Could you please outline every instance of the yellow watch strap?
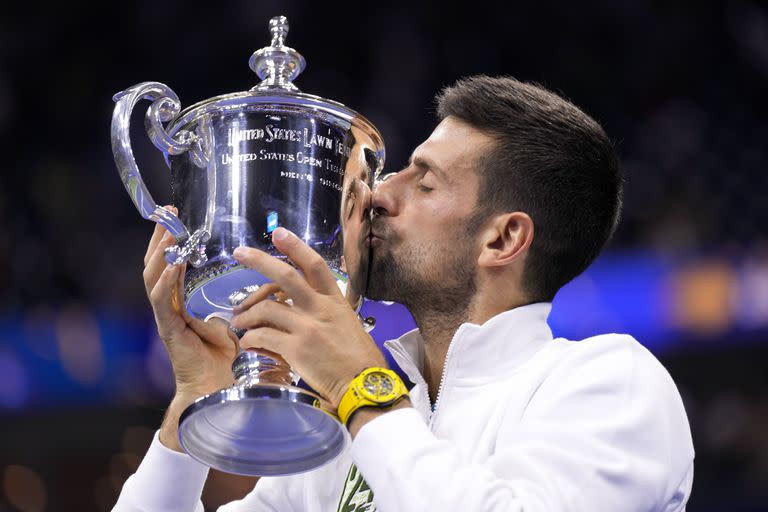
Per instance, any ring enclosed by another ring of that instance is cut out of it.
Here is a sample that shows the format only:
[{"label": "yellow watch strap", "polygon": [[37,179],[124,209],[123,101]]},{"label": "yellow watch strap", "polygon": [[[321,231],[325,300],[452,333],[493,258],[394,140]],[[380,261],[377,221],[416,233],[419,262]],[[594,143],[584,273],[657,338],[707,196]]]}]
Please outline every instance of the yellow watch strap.
[{"label": "yellow watch strap", "polygon": [[[354,412],[361,407],[388,407],[399,401],[403,397],[408,395],[407,389],[401,378],[394,371],[384,368],[371,367],[364,370],[351,381],[339,404],[337,411],[340,420],[345,426]],[[380,372],[385,374],[392,378],[394,385],[393,391],[394,397],[386,402],[382,403],[371,400],[365,397],[358,391],[362,386],[365,379],[368,375],[375,372]]]}]

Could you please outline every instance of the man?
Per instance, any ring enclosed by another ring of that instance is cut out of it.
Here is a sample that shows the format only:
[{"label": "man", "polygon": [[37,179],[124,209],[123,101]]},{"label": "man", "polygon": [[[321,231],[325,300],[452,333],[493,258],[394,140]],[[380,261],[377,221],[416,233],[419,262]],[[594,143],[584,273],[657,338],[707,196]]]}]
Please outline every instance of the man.
[{"label": "man", "polygon": [[[478,76],[460,81],[438,95],[439,126],[414,152],[408,165],[374,190],[369,297],[403,302],[420,327],[386,346],[415,384],[408,397],[382,406],[360,407],[349,417],[350,385],[363,370],[385,366],[384,358],[360,325],[320,258],[295,235],[281,229],[274,232],[275,245],[303,270],[303,274],[255,249],[238,248],[236,258],[273,279],[294,305],[265,300],[238,311],[231,324],[248,330],[239,343],[244,347],[263,347],[280,353],[347,421],[352,446],[330,464],[302,475],[261,479],[251,494],[221,510],[548,511],[684,511],[692,483],[693,449],[686,415],[676,387],[660,363],[630,336],[610,334],[575,342],[553,338],[546,321],[554,294],[594,260],[615,229],[621,204],[621,178],[617,159],[603,128],[573,105],[542,88],[511,79]],[[229,384],[228,365],[235,351],[224,327],[194,322],[172,306],[182,269],[171,267],[162,270],[162,250],[172,242],[157,231],[148,250],[145,278],[161,336],[169,349],[178,388],[159,433],[138,471],[125,485],[115,510],[196,510],[207,470],[180,452],[176,438],[179,413],[195,398]]]}]

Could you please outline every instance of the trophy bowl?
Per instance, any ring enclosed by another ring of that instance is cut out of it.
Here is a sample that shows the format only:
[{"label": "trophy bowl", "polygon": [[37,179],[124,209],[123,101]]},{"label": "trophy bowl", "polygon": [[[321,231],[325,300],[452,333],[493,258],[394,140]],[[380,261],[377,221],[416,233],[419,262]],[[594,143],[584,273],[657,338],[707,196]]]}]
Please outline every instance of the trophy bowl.
[{"label": "trophy bowl", "polygon": [[[233,308],[270,280],[237,262],[231,254],[239,246],[255,247],[284,260],[271,242],[271,234],[279,225],[293,231],[324,258],[350,304],[359,312],[365,291],[369,254],[364,242],[370,230],[371,185],[383,166],[385,153],[381,134],[368,120],[340,103],[300,92],[293,82],[306,65],[303,57],[285,44],[289,24],[284,16],[270,19],[271,45],[253,53],[249,63],[262,81],[250,90],[213,97],[181,110],[179,99],[168,86],[155,82],[142,82],[115,95],[116,104],[112,121],[112,149],[123,184],[143,218],[162,224],[178,242],[165,252],[170,264],[188,264],[184,279],[184,303],[191,316],[204,320],[214,317],[230,320]],[[341,452],[348,438],[337,418],[321,409],[318,395],[298,385],[298,377],[278,354],[262,350],[241,351],[233,363],[234,385],[198,399],[181,416],[179,431],[181,446],[194,458],[221,471],[250,475],[285,475],[306,471],[328,462]],[[141,99],[151,100],[144,123],[150,140],[163,152],[171,174],[172,201],[179,211],[178,217],[155,203],[143,181],[132,152],[129,133],[131,112]]]}]

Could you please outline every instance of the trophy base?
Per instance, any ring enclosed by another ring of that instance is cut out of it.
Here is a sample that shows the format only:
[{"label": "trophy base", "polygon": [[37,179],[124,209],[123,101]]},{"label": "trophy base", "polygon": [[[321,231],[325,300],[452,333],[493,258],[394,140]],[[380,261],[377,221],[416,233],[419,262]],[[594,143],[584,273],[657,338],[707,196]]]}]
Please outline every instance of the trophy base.
[{"label": "trophy base", "polygon": [[295,386],[258,384],[227,388],[200,398],[183,412],[179,424],[179,436],[181,445],[193,458],[210,467],[229,473],[252,476],[278,476],[306,472],[329,462],[341,453],[346,443],[345,429],[338,420],[319,408],[316,395]]}]

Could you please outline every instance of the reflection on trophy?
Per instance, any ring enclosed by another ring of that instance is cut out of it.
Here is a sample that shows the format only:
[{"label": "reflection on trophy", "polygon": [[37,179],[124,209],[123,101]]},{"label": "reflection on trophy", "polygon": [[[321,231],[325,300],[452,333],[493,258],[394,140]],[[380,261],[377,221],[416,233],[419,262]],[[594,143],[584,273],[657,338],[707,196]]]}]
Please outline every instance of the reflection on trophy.
[{"label": "reflection on trophy", "polygon": [[[284,44],[289,25],[283,16],[270,20],[272,44],[253,53],[249,64],[262,81],[250,90],[211,98],[182,110],[176,93],[158,82],[144,82],[118,93],[112,123],[112,149],[123,183],[142,216],[163,225],[178,241],[165,255],[170,264],[188,263],[184,284],[184,304],[194,318],[232,318],[232,309],[269,280],[236,262],[231,253],[239,246],[252,246],[284,259],[271,243],[271,233],[280,225],[294,232],[324,258],[353,308],[360,309],[368,273],[368,250],[364,243],[370,229],[371,186],[384,161],[384,147],[380,133],[369,121],[344,105],[300,92],[292,82],[305,67],[304,57]],[[198,399],[181,417],[179,432],[181,445],[193,458],[225,472],[252,475],[284,475],[310,470],[334,458],[344,447],[346,435],[338,419],[320,409],[318,395],[297,386],[298,378],[279,355],[265,351],[242,351],[233,363],[235,385]],[[132,153],[129,134],[130,113],[141,98],[152,101],[146,113],[146,129],[151,140],[163,153],[170,169],[173,202],[179,209],[179,217],[155,204],[142,179]]]}]

